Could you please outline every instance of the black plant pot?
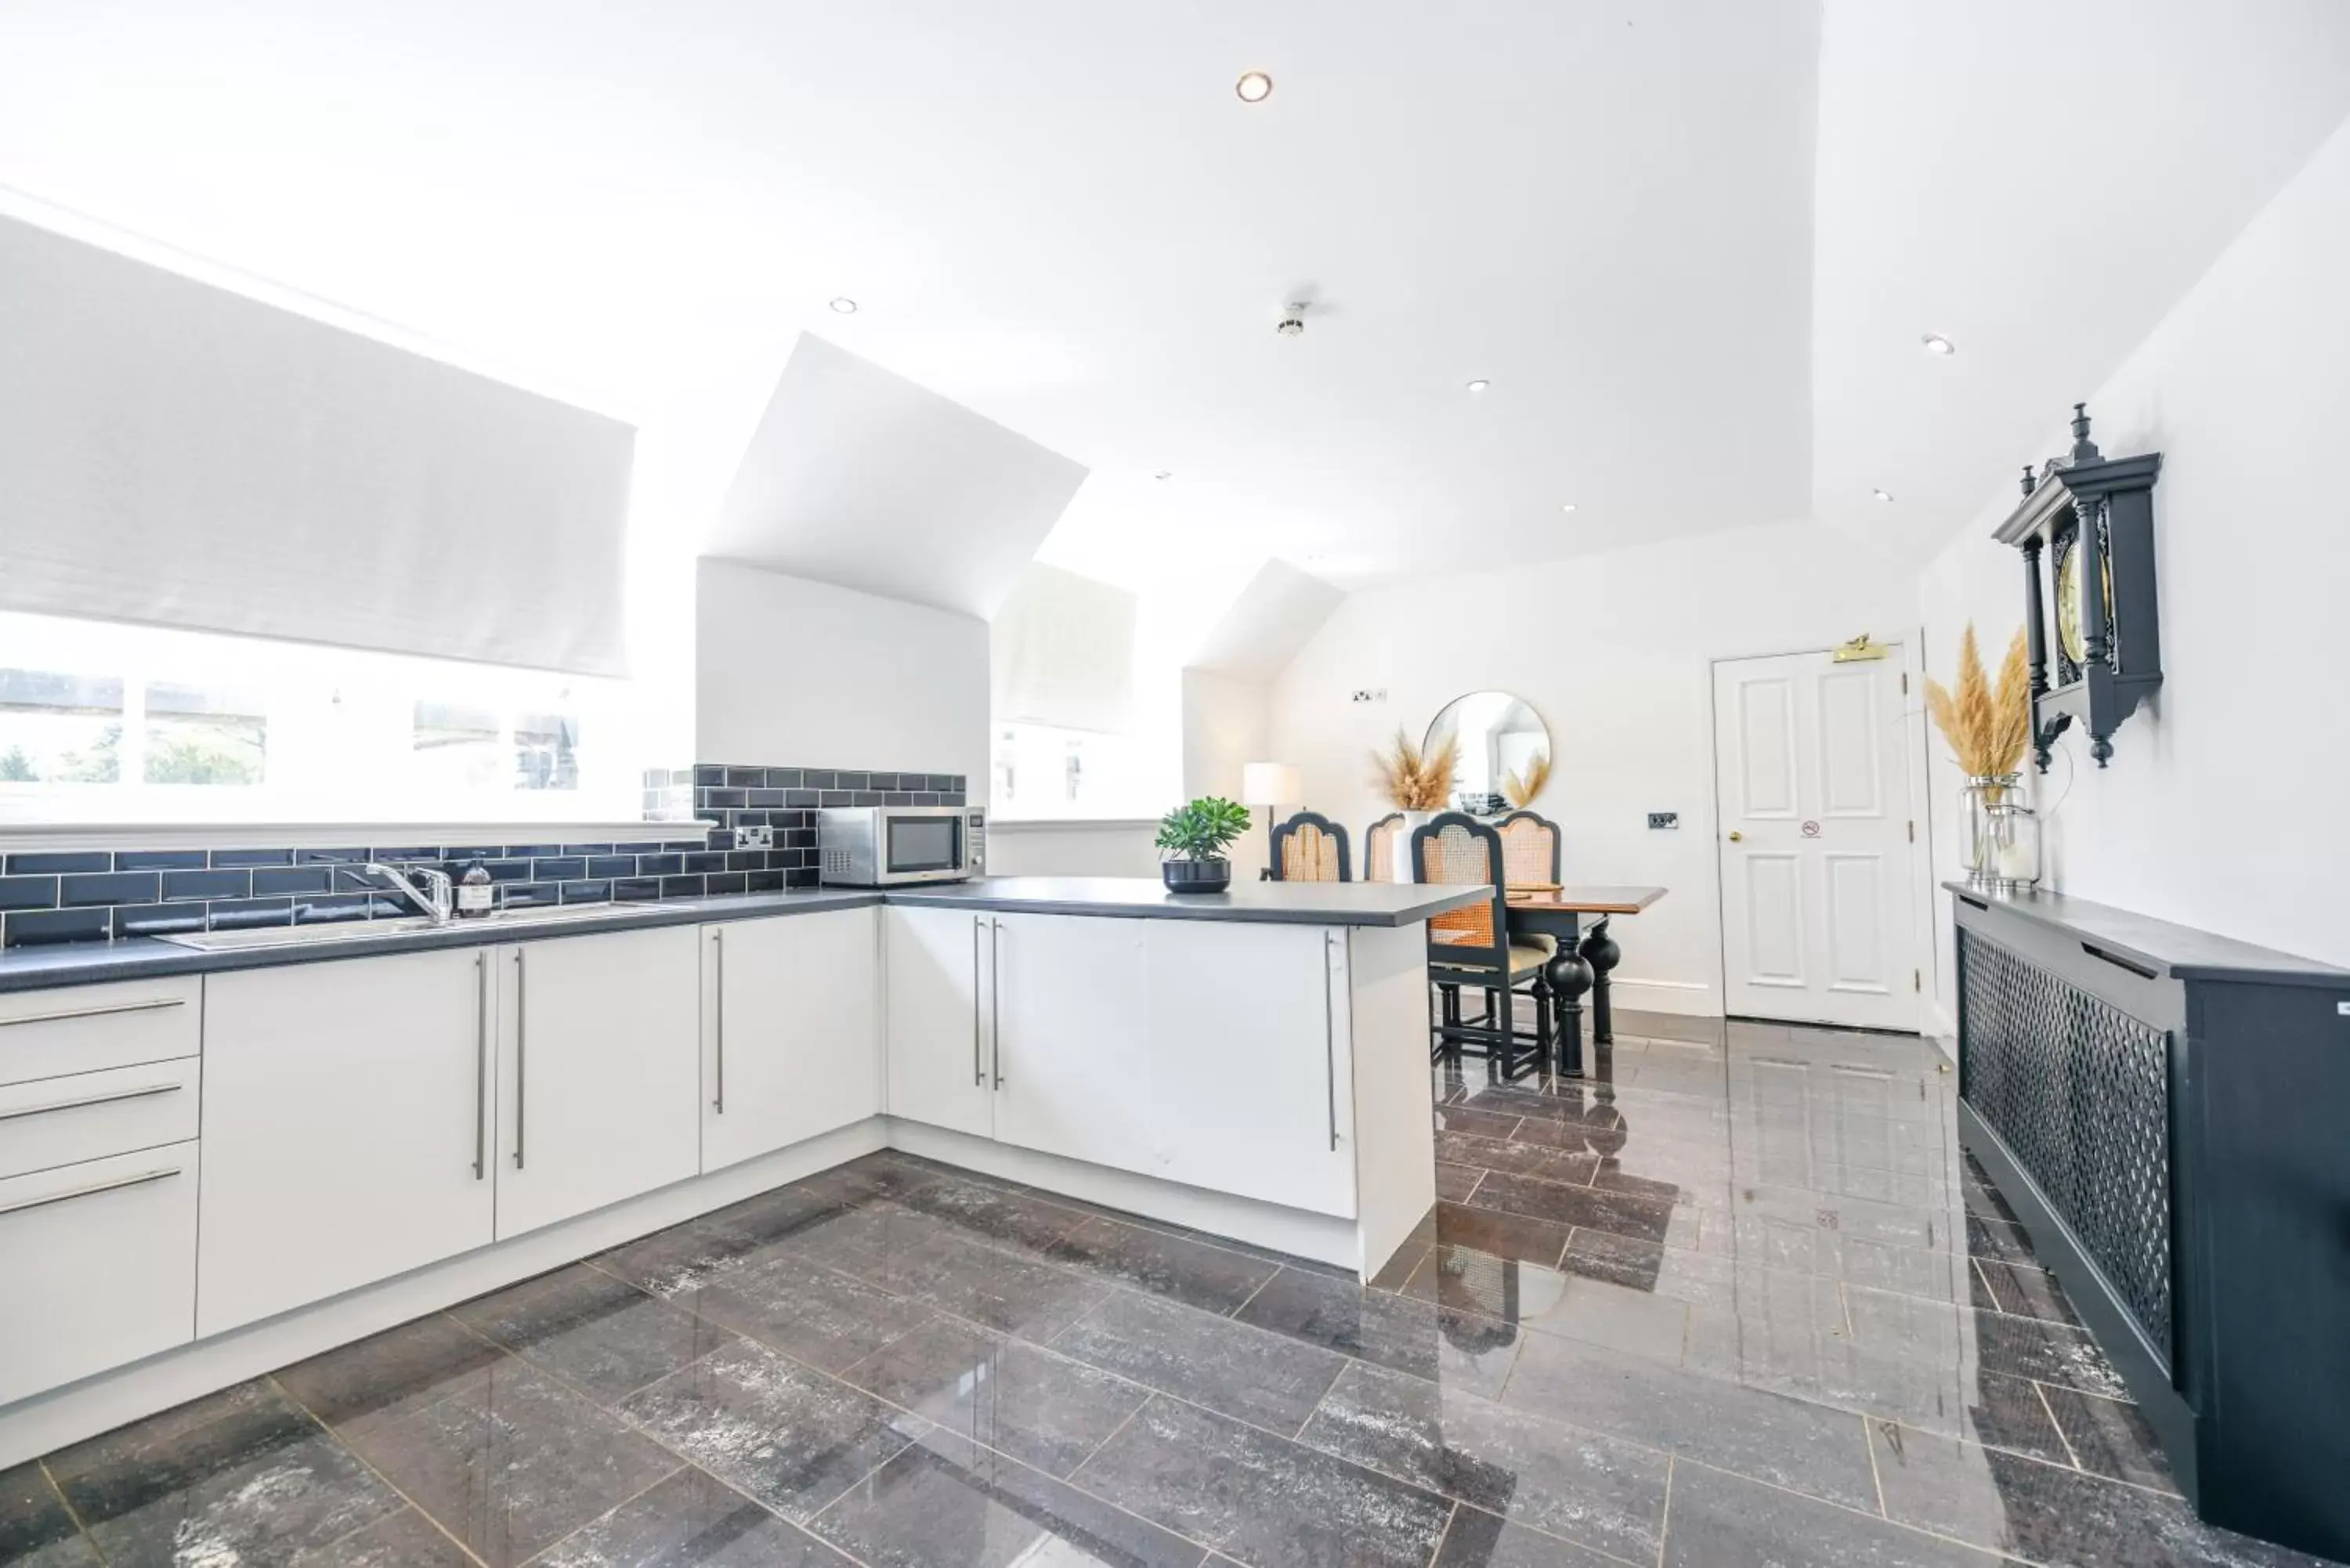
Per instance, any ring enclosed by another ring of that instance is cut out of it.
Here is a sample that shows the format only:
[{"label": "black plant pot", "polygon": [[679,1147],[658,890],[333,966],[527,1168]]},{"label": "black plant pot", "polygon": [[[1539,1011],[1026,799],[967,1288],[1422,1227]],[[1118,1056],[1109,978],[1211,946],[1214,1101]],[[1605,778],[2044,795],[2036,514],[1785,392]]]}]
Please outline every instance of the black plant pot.
[{"label": "black plant pot", "polygon": [[1163,882],[1170,892],[1182,894],[1219,893],[1228,890],[1231,880],[1231,863],[1222,857],[1204,860],[1170,859],[1162,862]]}]

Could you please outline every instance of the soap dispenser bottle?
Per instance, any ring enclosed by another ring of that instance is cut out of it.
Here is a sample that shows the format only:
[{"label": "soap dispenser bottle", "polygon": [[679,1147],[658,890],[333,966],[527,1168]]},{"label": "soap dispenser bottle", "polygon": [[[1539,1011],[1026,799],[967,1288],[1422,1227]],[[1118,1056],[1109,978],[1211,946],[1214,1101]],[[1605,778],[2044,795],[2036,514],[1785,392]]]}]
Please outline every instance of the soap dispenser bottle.
[{"label": "soap dispenser bottle", "polygon": [[483,861],[477,857],[468,866],[458,880],[456,888],[455,912],[460,918],[483,918],[493,913],[494,898],[494,879]]}]

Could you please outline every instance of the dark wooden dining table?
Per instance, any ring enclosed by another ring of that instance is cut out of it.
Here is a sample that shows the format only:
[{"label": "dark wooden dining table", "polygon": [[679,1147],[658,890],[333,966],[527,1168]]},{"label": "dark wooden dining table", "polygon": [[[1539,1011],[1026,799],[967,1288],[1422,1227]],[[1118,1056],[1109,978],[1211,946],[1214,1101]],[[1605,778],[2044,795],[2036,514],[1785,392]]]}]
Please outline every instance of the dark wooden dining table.
[{"label": "dark wooden dining table", "polygon": [[[1544,934],[1556,940],[1557,950],[1544,970],[1557,1020],[1557,1074],[1569,1078],[1584,1076],[1581,1028],[1585,994],[1589,993],[1595,1045],[1613,1044],[1609,975],[1621,959],[1621,950],[1607,930],[1612,917],[1638,914],[1666,896],[1667,888],[1649,886],[1572,885],[1555,888],[1504,887],[1508,926],[1513,934]],[[1585,917],[1594,917],[1586,929]]]}]

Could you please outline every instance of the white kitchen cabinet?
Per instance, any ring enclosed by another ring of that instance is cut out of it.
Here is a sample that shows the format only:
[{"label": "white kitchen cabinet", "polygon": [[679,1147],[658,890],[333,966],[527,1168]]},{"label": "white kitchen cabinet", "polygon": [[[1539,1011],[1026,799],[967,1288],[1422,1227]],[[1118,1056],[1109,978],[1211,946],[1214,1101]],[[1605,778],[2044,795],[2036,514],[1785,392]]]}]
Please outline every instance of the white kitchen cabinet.
[{"label": "white kitchen cabinet", "polygon": [[1147,929],[1164,921],[1009,913],[990,916],[993,979],[1000,991],[992,1016],[996,1034],[989,1075],[995,1090],[994,1135],[997,1140],[1095,1164],[1138,1170],[1151,1169],[1146,995],[1148,990]]},{"label": "white kitchen cabinet", "polygon": [[0,1179],[0,1405],[190,1342],[194,1335],[199,1144],[192,1140]]},{"label": "white kitchen cabinet", "polygon": [[995,1106],[987,1054],[993,1037],[990,1012],[994,997],[989,962],[993,944],[989,915],[945,909],[889,906],[884,908],[886,985],[886,1107],[890,1115],[981,1137],[993,1136]]},{"label": "white kitchen cabinet", "polygon": [[881,1109],[881,1043],[878,909],[867,908],[702,926],[702,1169],[713,1170],[872,1116]]},{"label": "white kitchen cabinet", "polygon": [[197,1289],[199,1331],[213,1334],[489,1243],[497,1174],[490,1161],[491,1130],[497,1114],[490,1064],[495,1030],[496,950],[475,948],[299,964],[215,974],[205,981],[203,1134],[207,1158],[202,1194],[203,1243]]},{"label": "white kitchen cabinet", "polygon": [[701,934],[698,927],[680,926],[513,943],[497,950],[499,1018],[496,1109],[496,1236],[502,1240],[690,1178],[700,1170]]},{"label": "white kitchen cabinet", "polygon": [[1147,1043],[1140,1056],[1155,1174],[1168,1179],[1341,1217],[1354,1217],[1356,1199],[1347,931],[1320,927],[1158,919],[1130,923],[1143,928],[1149,967]]}]

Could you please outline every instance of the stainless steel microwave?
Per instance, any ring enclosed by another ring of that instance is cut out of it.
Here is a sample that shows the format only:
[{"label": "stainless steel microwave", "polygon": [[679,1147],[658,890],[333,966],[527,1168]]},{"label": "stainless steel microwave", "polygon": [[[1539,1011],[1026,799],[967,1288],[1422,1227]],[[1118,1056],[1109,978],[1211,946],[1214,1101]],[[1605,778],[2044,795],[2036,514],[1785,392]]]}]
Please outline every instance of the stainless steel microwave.
[{"label": "stainless steel microwave", "polygon": [[817,814],[821,882],[829,885],[868,887],[965,879],[983,870],[984,812],[980,808],[953,806],[862,806],[822,809]]}]

